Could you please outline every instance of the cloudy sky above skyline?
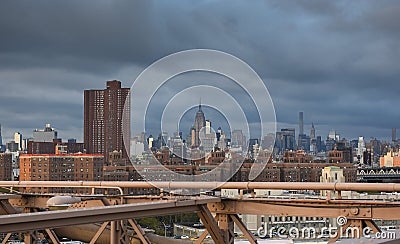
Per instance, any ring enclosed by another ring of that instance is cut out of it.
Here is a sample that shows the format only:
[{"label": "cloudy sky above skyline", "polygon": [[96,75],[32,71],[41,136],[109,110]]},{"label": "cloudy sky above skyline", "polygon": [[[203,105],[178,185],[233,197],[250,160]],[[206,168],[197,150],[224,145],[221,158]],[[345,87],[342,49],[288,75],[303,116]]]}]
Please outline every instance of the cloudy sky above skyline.
[{"label": "cloudy sky above skyline", "polygon": [[125,0],[115,1],[59,1],[50,0],[46,1],[1,1],[0,6],[0,118],[5,140],[10,140],[13,133],[20,130],[26,138],[32,136],[33,129],[42,127],[48,122],[59,131],[60,137],[83,139],[83,89],[104,89],[106,80],[119,79],[126,86],[130,86],[140,72],[153,62],[171,53],[194,48],[203,48],[219,50],[235,55],[249,64],[264,80],[274,103],[279,127],[297,127],[298,112],[303,110],[307,134],[312,121],[316,125],[317,133],[325,138],[331,128],[350,140],[359,136],[385,138],[390,138],[392,127],[398,127],[400,113],[396,106],[400,103],[400,88],[398,80],[400,76],[400,1],[285,1],[280,0],[260,1],[132,1]]}]

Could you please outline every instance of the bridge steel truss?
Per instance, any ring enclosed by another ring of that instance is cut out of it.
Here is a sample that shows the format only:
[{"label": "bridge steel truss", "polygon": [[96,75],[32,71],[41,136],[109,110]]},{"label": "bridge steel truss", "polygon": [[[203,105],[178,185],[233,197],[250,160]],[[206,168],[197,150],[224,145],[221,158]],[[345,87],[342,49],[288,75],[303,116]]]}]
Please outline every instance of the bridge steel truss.
[{"label": "bridge steel truss", "polygon": [[[81,202],[73,204],[66,210],[37,212],[47,208],[47,200],[55,194],[42,195],[28,194],[0,194],[0,233],[7,233],[4,244],[13,232],[22,232],[25,236],[25,243],[36,243],[39,231],[45,231],[53,243],[60,243],[56,234],[57,228],[94,223],[101,223],[98,229],[88,242],[95,243],[107,227],[110,232],[109,243],[130,243],[130,237],[129,226],[143,244],[152,242],[136,222],[134,218],[168,215],[191,212],[197,213],[206,229],[195,243],[201,243],[209,233],[215,243],[234,243],[234,223],[238,226],[250,243],[257,243],[256,239],[239,218],[239,214],[287,216],[299,216],[336,218],[340,216],[346,217],[348,221],[343,228],[352,227],[369,227],[375,232],[380,232],[379,228],[372,219],[391,220],[400,220],[400,202],[394,201],[386,201],[341,199],[340,191],[344,190],[400,192],[400,184],[316,183],[282,183],[252,182],[240,183],[220,183],[216,188],[225,189],[239,189],[241,193],[245,190],[263,189],[304,190],[329,190],[338,192],[338,198],[332,200],[329,196],[325,199],[276,199],[256,197],[254,193],[249,197],[242,194],[238,198],[226,198],[199,196],[168,196],[162,194],[158,196],[107,196],[95,195],[83,197]],[[117,188],[149,188],[154,186],[150,183],[142,182],[138,184],[131,182],[70,182],[35,182],[0,182],[0,187],[14,188],[33,187],[58,187]],[[189,182],[164,182],[165,190],[184,188],[204,188],[204,184]],[[24,212],[17,214],[16,207],[24,208]],[[329,242],[334,242],[341,236],[339,234]],[[209,183],[205,182],[207,188]]]}]

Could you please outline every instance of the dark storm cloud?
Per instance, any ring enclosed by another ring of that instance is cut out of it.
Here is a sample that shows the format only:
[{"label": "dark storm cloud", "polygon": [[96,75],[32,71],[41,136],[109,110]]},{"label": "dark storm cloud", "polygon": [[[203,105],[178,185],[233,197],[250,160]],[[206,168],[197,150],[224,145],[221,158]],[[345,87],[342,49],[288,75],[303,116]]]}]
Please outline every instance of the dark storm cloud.
[{"label": "dark storm cloud", "polygon": [[400,115],[396,108],[400,101],[398,79],[400,71],[400,33],[397,26],[400,21],[400,3],[396,1],[256,1],[67,1],[3,1],[0,5],[0,121],[8,138],[15,131],[21,130],[30,137],[33,128],[42,127],[43,123],[49,121],[58,129],[65,132],[61,136],[82,138],[83,100],[83,90],[103,88],[106,80],[121,79],[129,87],[139,72],[154,61],[170,53],[191,48],[209,48],[228,52],[244,60],[261,75],[269,89],[276,108],[278,121],[285,125],[296,125],[298,111],[304,111],[306,123],[314,122],[323,129],[319,131],[324,137],[331,127],[350,138],[360,135],[382,137],[389,137],[391,127],[397,127]]},{"label": "dark storm cloud", "polygon": [[[155,25],[152,19],[152,5],[151,1],[56,1],[41,1],[37,2],[23,1],[13,1],[3,4],[1,11],[2,22],[1,27],[3,35],[2,45],[1,49],[6,53],[14,53],[22,55],[30,54],[40,59],[56,59],[56,64],[64,68],[67,64],[75,67],[71,61],[75,59],[83,58],[82,64],[91,64],[87,61],[123,63],[132,60],[144,62],[157,46],[159,32],[154,29]],[[58,57],[62,56],[69,57],[64,64]]]}]

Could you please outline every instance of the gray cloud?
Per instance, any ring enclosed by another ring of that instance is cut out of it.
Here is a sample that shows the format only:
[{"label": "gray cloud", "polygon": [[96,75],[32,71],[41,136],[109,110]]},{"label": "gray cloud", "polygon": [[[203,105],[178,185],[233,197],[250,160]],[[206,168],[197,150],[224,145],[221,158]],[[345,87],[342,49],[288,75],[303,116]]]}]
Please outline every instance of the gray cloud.
[{"label": "gray cloud", "polygon": [[318,131],[324,138],[330,128],[334,128],[349,139],[361,135],[388,138],[392,127],[397,127],[400,115],[396,108],[400,101],[398,79],[400,75],[400,33],[397,26],[400,21],[400,3],[396,1],[280,1],[276,0],[260,2],[226,1],[99,1],[2,1],[0,9],[0,122],[8,139],[14,131],[21,131],[30,137],[34,128],[42,127],[48,120],[59,130],[62,137],[75,137],[82,140],[83,110],[83,89],[104,88],[105,80],[120,79],[129,87],[140,71],[156,60],[170,53],[191,48],[209,48],[228,52],[246,61],[261,75],[269,89],[276,108],[278,121],[284,126],[297,126],[297,111],[304,111],[307,124],[314,122],[322,128]]}]

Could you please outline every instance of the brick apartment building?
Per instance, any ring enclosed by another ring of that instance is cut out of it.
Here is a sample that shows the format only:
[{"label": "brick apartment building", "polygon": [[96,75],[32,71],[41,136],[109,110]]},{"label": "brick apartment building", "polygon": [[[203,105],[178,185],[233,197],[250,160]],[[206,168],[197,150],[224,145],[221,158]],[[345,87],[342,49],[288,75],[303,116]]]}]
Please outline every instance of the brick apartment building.
[{"label": "brick apartment building", "polygon": [[[357,168],[350,163],[335,163],[335,164],[324,162],[300,163],[284,163],[268,163],[265,168],[261,173],[254,181],[267,182],[319,182],[322,174],[322,170],[326,167],[333,166],[337,166],[343,169],[343,173],[347,182],[357,182]],[[252,165],[251,163],[244,163],[238,172],[232,177],[231,181],[239,182],[248,180],[248,176]]]},{"label": "brick apartment building", "polygon": [[[103,177],[104,156],[99,154],[20,154],[20,180],[23,181],[101,181]],[[80,189],[74,192],[88,193],[88,189]],[[71,193],[74,190],[70,189]]]},{"label": "brick apartment building", "polygon": [[79,153],[83,153],[85,152],[84,147],[84,143],[72,142],[64,142],[63,143],[61,139],[55,139],[51,142],[43,142],[29,141],[27,147],[27,154],[57,154],[58,148],[63,148],[65,152],[66,153],[70,154]]},{"label": "brick apartment building", "polygon": [[125,158],[128,158],[129,154],[129,146],[125,147],[124,140],[125,139],[130,137],[130,88],[122,88],[120,81],[115,80],[106,82],[106,89],[98,90],[84,90],[84,142],[87,153],[103,154],[107,160],[110,152],[116,151],[122,151]]},{"label": "brick apartment building", "polygon": [[12,154],[10,153],[0,153],[0,180],[5,181],[9,181],[13,180],[13,176],[12,159]]}]

